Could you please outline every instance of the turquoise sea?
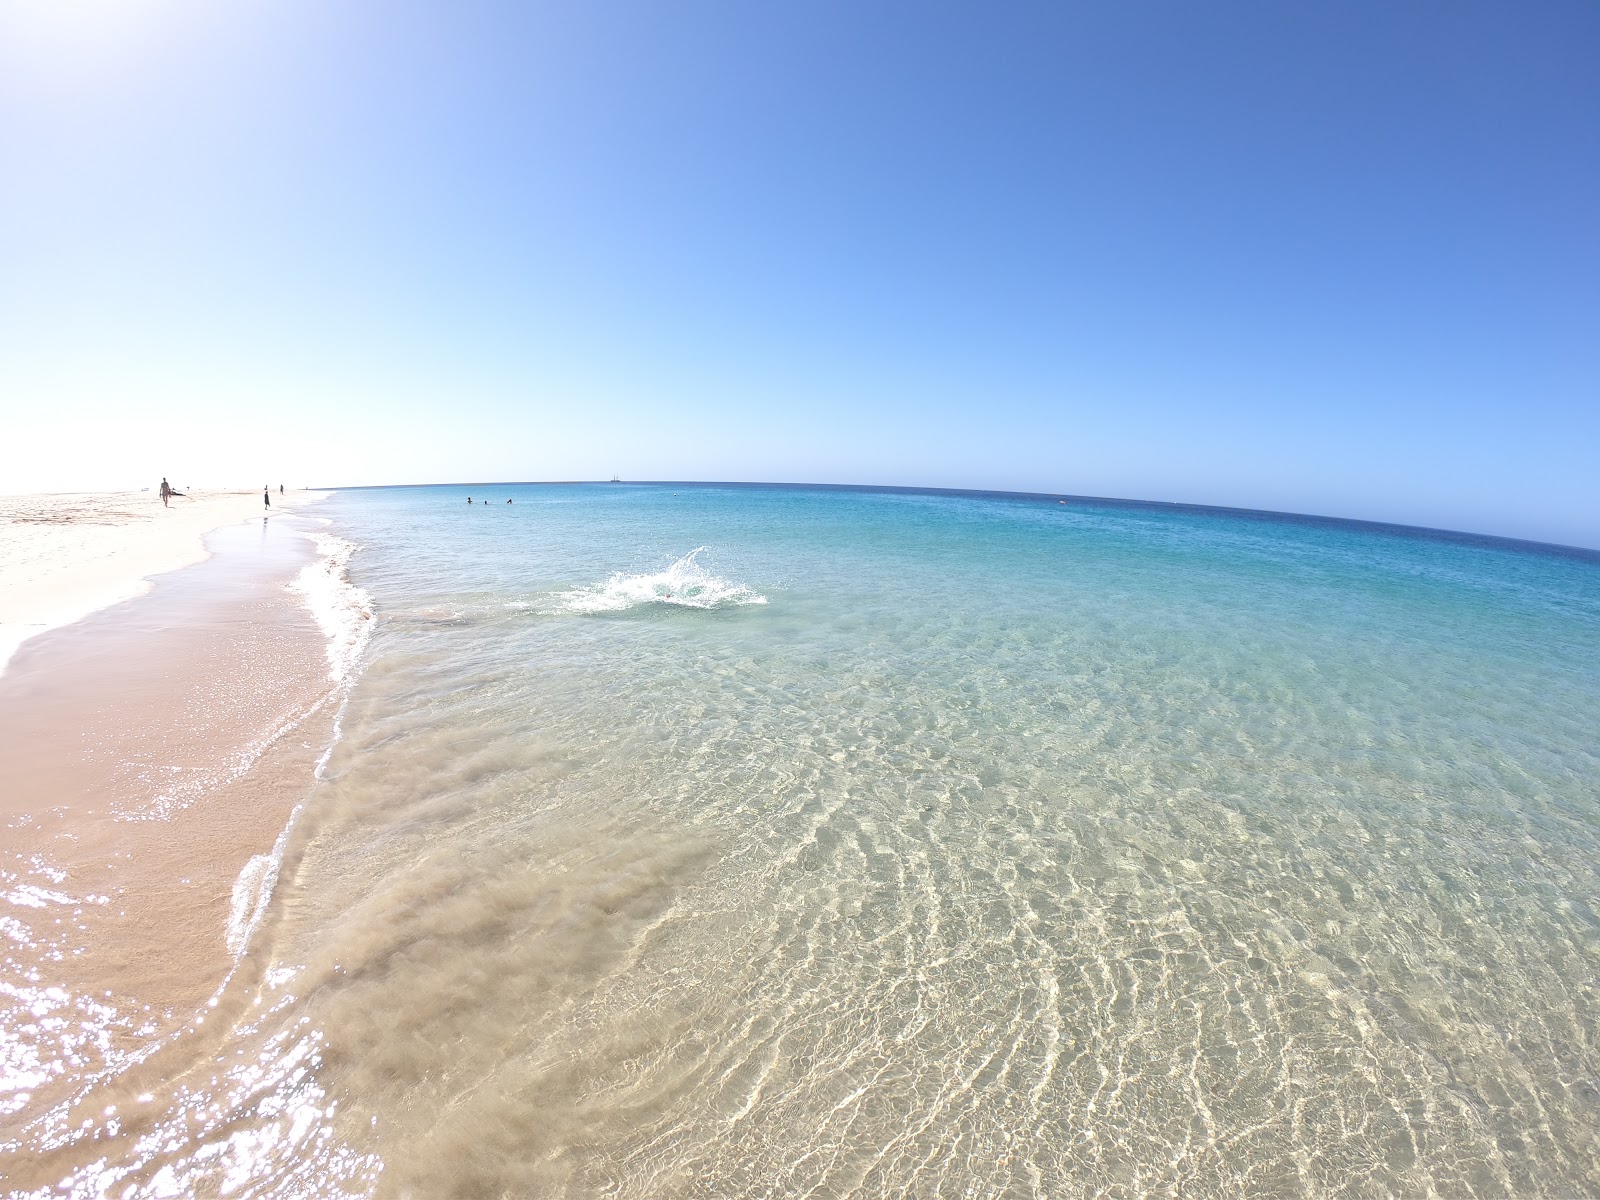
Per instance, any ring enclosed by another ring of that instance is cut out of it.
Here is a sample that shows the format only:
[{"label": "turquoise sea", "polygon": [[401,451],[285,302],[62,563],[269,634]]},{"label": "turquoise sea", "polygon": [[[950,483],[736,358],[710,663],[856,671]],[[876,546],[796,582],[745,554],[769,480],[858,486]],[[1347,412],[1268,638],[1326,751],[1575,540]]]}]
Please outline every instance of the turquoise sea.
[{"label": "turquoise sea", "polygon": [[1325,520],[1051,497],[789,487],[599,484],[346,490],[314,510],[349,547],[348,586],[375,615],[328,760],[281,846],[274,887],[205,1028],[144,1066],[153,1118],[137,1146],[82,1169],[77,1186],[110,1194],[470,1197],[1571,1196],[1600,1194],[1600,554]]}]

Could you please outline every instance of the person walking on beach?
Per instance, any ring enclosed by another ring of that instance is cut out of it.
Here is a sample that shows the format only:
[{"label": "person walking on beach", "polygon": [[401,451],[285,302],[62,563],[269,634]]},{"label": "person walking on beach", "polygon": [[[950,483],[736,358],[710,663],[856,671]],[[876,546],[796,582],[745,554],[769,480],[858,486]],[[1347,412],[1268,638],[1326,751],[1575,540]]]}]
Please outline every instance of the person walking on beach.
[{"label": "person walking on beach", "polygon": [[167,479],[163,477],[160,487],[160,495],[163,501],[164,507],[168,507],[170,498],[173,493]]},{"label": "person walking on beach", "polygon": [[270,510],[270,490],[268,486],[264,484],[263,493],[264,507]]}]

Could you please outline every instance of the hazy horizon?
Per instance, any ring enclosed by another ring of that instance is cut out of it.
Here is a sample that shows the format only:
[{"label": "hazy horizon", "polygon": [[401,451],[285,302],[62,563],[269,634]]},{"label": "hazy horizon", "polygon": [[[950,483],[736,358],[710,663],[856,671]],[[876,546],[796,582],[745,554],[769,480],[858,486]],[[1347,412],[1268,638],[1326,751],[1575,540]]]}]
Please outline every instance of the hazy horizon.
[{"label": "hazy horizon", "polygon": [[[379,482],[375,483],[274,483],[265,485],[275,495],[280,487],[313,492],[418,488],[472,488],[624,484],[642,486],[726,487],[824,489],[964,495],[1034,497],[1091,503],[1185,509],[1365,525],[1457,537],[1484,538],[1600,554],[1600,547],[1470,529],[1328,513],[1175,500],[1025,489],[817,480],[702,479],[633,479],[596,477],[561,479],[495,479]],[[0,488],[0,495],[88,495],[123,492],[157,492],[156,486],[131,482],[122,487],[58,489],[22,492]],[[259,485],[231,482],[189,485],[201,492],[227,491],[254,492]]]}]

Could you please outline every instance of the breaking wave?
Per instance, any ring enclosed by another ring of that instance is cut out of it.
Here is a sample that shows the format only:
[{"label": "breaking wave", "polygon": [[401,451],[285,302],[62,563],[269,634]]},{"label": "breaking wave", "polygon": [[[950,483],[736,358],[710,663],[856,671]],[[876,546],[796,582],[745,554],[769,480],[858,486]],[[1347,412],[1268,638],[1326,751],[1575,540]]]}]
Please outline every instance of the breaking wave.
[{"label": "breaking wave", "polygon": [[658,604],[705,609],[768,603],[766,597],[747,586],[710,574],[695,559],[707,548],[702,545],[659,572],[639,574],[615,573],[604,583],[557,594],[555,612],[590,614],[624,611],[643,604]]},{"label": "breaking wave", "polygon": [[369,594],[350,582],[347,571],[349,560],[358,545],[335,535],[316,533],[308,535],[318,546],[319,559],[303,568],[291,588],[301,596],[328,640],[329,680],[341,682],[361,656],[372,627],[372,602]]}]

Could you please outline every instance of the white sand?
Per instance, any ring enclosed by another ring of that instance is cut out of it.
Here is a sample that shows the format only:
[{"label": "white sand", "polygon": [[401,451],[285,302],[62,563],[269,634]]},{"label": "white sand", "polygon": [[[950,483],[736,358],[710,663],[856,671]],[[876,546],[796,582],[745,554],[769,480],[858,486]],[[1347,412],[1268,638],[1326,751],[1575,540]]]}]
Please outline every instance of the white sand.
[{"label": "white sand", "polygon": [[[203,536],[213,529],[260,517],[265,512],[260,491],[192,493],[163,504],[154,490],[147,492],[0,496],[0,672],[24,639],[76,621],[96,611],[144,593],[150,577],[206,559]],[[272,492],[273,512],[308,504],[331,493],[303,491],[280,494]]]}]

